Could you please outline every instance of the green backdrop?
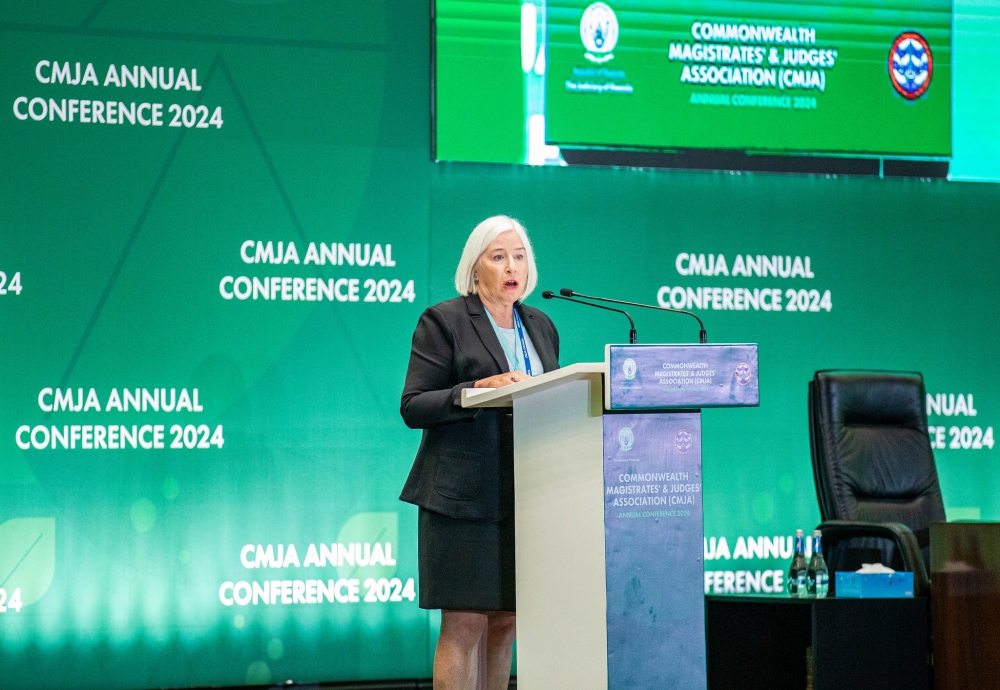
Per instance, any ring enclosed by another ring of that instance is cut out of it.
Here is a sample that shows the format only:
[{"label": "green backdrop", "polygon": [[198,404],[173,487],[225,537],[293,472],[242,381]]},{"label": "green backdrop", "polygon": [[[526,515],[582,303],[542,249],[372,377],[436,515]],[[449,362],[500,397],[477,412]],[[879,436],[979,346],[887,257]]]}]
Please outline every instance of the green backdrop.
[{"label": "green backdrop", "polygon": [[[819,521],[807,448],[806,383],[815,369],[833,366],[922,370],[936,406],[930,420],[949,518],[1000,520],[998,449],[974,446],[974,426],[985,432],[1000,420],[995,256],[1000,193],[995,185],[897,180],[434,163],[430,151],[430,7],[416,2],[7,2],[0,10],[0,93],[9,105],[0,129],[0,392],[0,639],[0,687],[132,688],[429,676],[437,621],[409,599],[407,583],[417,575],[415,509],[396,500],[420,437],[403,426],[397,411],[412,330],[423,307],[452,296],[451,277],[467,233],[484,216],[508,212],[524,221],[536,246],[542,289],[563,287],[653,302],[663,287],[781,290],[782,311],[699,308],[713,342],[752,341],[760,343],[761,407],[704,414],[708,570],[783,571],[785,559],[751,555],[749,541],[774,543]],[[618,319],[533,297],[561,329],[563,364],[594,360],[626,333]],[[104,85],[110,66],[140,67],[195,71],[201,91]],[[733,275],[737,255],[809,257],[814,278]],[[697,335],[688,320],[650,313],[637,321],[641,342],[692,342]],[[94,100],[139,107],[148,124],[80,122],[82,100],[92,121]],[[679,274],[679,254],[725,255],[728,275]],[[831,293],[831,310],[789,312],[787,290],[814,290]],[[221,110],[221,126],[200,127],[199,105]],[[732,591],[746,578],[711,579],[711,590]],[[50,81],[56,61],[63,83]]]}]

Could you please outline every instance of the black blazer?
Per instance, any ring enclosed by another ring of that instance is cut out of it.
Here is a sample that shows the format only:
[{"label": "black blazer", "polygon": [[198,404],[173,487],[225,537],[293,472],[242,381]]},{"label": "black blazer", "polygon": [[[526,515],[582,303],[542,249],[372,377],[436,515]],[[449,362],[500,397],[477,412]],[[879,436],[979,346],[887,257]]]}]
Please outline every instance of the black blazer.
[{"label": "black blazer", "polygon": [[[401,404],[401,414],[408,427],[423,429],[422,440],[400,499],[449,517],[483,521],[497,521],[504,518],[513,505],[513,437],[509,409],[465,409],[461,407],[461,389],[474,387],[475,381],[510,371],[506,357],[479,296],[473,294],[444,301],[425,310],[415,330]],[[516,308],[546,372],[558,369],[559,338],[553,322],[538,309],[518,303]]]}]

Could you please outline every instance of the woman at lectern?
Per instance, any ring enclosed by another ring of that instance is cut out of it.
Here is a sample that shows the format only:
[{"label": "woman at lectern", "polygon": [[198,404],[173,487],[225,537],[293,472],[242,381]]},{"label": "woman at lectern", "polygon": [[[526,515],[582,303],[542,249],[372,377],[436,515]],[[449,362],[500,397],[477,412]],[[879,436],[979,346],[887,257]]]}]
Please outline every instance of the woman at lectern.
[{"label": "woman at lectern", "polygon": [[463,388],[499,388],[558,368],[559,339],[552,321],[540,310],[521,304],[538,282],[532,248],[522,224],[506,216],[494,216],[479,223],[468,237],[454,279],[459,296],[430,307],[422,313],[414,334],[400,412],[408,427],[423,429],[422,441],[400,499],[419,506],[419,606],[425,609],[442,609],[442,623],[433,668],[435,690],[507,690],[515,628],[515,565],[513,491],[513,422],[509,409],[465,409],[460,405]]}]

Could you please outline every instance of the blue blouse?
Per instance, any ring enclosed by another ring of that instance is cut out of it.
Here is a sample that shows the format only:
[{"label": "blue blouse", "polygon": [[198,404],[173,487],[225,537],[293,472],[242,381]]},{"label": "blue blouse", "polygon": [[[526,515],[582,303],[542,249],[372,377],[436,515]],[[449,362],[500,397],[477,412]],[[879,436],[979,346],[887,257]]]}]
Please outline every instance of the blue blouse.
[{"label": "blue blouse", "polygon": [[[510,371],[518,371],[527,374],[517,328],[500,328],[487,308],[485,310],[506,356]],[[532,375],[536,376],[545,372],[539,356],[534,347],[527,329],[523,329],[525,341],[532,368]]]}]

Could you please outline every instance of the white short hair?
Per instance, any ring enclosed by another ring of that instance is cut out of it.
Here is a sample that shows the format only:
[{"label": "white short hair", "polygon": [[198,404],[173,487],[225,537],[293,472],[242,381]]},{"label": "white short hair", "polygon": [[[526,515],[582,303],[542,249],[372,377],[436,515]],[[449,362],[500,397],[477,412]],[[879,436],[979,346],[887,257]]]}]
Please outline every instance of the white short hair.
[{"label": "white short hair", "polygon": [[485,219],[473,229],[466,243],[455,274],[455,286],[460,295],[476,294],[477,290],[474,275],[476,266],[481,256],[498,235],[509,230],[515,230],[523,241],[528,265],[524,291],[519,299],[524,300],[537,286],[537,271],[533,250],[525,229],[521,223],[515,219],[504,215],[498,215]]}]

